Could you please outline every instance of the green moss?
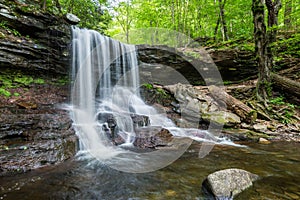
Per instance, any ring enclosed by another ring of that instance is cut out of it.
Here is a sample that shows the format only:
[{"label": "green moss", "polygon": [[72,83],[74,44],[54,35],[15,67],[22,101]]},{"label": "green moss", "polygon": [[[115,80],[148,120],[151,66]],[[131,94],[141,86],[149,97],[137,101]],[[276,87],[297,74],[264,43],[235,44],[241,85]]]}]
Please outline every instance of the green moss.
[{"label": "green moss", "polygon": [[[9,90],[14,88],[27,87],[31,85],[32,84],[44,84],[45,82],[43,79],[39,78],[35,78],[29,75],[25,75],[21,73],[23,72],[11,70],[5,70],[0,72],[0,95],[2,95],[6,97],[10,97],[12,95],[11,92]],[[17,93],[12,94],[15,96],[21,96],[19,95],[21,94]]]},{"label": "green moss", "polygon": [[17,97],[21,95],[20,94],[16,92],[15,91],[13,95]]},{"label": "green moss", "polygon": [[150,83],[144,83],[143,85],[146,89],[151,90],[149,89],[153,89],[153,85]]},{"label": "green moss", "polygon": [[69,76],[62,76],[54,80],[52,80],[50,84],[55,85],[62,86],[70,83],[70,81]]},{"label": "green moss", "polygon": [[14,82],[19,83],[19,84],[27,86],[31,84],[32,82],[33,84],[34,79],[32,77],[26,76],[23,76],[19,77],[14,77]]},{"label": "green moss", "polygon": [[[7,26],[7,22],[6,21],[2,21],[1,23],[0,21],[0,28],[1,28],[5,29],[8,33],[12,34],[17,37],[21,37],[21,35],[19,31],[15,29],[13,29]],[[1,35],[0,33],[0,37],[1,39]]]},{"label": "green moss", "polygon": [[252,110],[248,113],[247,118],[251,120],[250,121],[251,124],[255,122],[257,118],[257,111],[256,110]]},{"label": "green moss", "polygon": [[284,100],[284,97],[283,96],[279,96],[279,97],[274,98],[270,100],[270,103],[277,105],[283,105],[286,103],[282,100]]},{"label": "green moss", "polygon": [[36,79],[34,79],[33,82],[37,84],[44,84],[45,83],[44,79],[38,78]]},{"label": "green moss", "polygon": [[2,39],[6,38],[6,35],[4,33],[0,32],[0,39]]},{"label": "green moss", "polygon": [[6,97],[10,97],[11,95],[11,93],[7,90],[3,88],[0,88],[0,95],[4,95]]},{"label": "green moss", "polygon": [[231,81],[224,81],[223,84],[225,85],[229,85],[234,83]]}]

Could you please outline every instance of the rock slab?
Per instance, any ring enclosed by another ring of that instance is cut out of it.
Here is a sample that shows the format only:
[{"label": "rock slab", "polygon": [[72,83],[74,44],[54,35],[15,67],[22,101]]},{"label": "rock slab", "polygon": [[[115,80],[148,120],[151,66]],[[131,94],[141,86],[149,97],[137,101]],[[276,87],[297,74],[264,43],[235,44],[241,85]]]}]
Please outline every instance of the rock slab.
[{"label": "rock slab", "polygon": [[252,186],[252,183],[258,179],[258,175],[249,172],[241,169],[231,168],[233,169],[227,169],[218,171],[213,173],[209,175],[205,181],[203,183],[204,190],[206,190],[215,197],[215,199],[219,200],[220,199],[231,199],[235,196],[240,193],[244,190]]}]

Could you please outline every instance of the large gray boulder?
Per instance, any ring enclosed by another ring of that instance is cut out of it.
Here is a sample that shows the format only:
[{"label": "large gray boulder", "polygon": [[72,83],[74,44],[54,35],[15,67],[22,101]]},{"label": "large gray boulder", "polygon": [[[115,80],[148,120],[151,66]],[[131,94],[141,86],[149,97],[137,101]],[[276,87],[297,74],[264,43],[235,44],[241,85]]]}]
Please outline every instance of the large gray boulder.
[{"label": "large gray boulder", "polygon": [[258,175],[250,173],[250,172],[240,169],[233,168],[231,169],[227,169],[218,171],[213,173],[209,175],[205,181],[204,180],[203,185],[204,189],[214,196],[214,198],[218,200],[225,199],[233,199],[233,197],[240,193],[244,190],[252,186],[252,182],[257,180],[259,178]]},{"label": "large gray boulder", "polygon": [[197,121],[202,120],[206,122],[209,122],[220,125],[224,125],[228,127],[241,123],[240,117],[230,112],[220,106],[214,99],[200,90],[197,89],[191,85],[178,83],[178,84],[166,86],[164,87],[168,90],[174,95],[175,99],[179,102],[177,110],[181,113],[181,117],[189,121]]}]

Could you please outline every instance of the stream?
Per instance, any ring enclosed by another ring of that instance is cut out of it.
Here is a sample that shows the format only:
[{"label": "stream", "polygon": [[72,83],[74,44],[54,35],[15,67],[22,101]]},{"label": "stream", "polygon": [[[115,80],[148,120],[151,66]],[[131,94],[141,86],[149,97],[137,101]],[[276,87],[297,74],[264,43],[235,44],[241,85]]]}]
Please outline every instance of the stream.
[{"label": "stream", "polygon": [[36,170],[23,174],[7,177],[0,177],[0,199],[71,199],[99,199],[103,200],[128,199],[132,200],[157,199],[206,199],[201,190],[201,185],[206,176],[218,170],[228,168],[240,168],[257,174],[261,177],[258,181],[254,182],[254,186],[243,192],[235,198],[240,200],[249,199],[300,199],[300,156],[299,151],[300,147],[300,143],[276,142],[266,145],[254,143],[246,144],[248,148],[243,148],[231,146],[216,145],[209,155],[203,158],[198,158],[198,153],[201,143],[194,142],[180,158],[170,165],[162,169],[148,173],[129,173],[121,172],[100,164],[96,161],[86,160],[70,160],[60,165]]}]

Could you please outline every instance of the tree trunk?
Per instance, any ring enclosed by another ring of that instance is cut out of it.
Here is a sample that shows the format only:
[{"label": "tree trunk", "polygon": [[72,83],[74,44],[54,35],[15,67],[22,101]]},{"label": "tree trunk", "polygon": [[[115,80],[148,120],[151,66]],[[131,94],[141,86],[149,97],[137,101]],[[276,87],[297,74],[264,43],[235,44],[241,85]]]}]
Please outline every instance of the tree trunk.
[{"label": "tree trunk", "polygon": [[289,30],[291,27],[291,21],[292,5],[293,1],[291,0],[287,0],[285,4],[284,19],[284,23],[286,30]]},{"label": "tree trunk", "polygon": [[130,27],[129,20],[129,5],[127,2],[126,7],[126,42],[129,43],[129,25]]},{"label": "tree trunk", "polygon": [[275,42],[276,40],[277,30],[278,20],[278,16],[279,10],[280,10],[282,5],[280,0],[275,0],[274,2],[271,0],[266,0],[265,2],[267,7],[268,13],[268,27],[272,28],[271,29],[268,34],[269,34],[269,39],[270,43]]},{"label": "tree trunk", "polygon": [[300,83],[298,82],[285,77],[272,73],[271,76],[274,86],[278,88],[283,91],[298,97],[300,97]]},{"label": "tree trunk", "polygon": [[219,13],[218,18],[214,32],[214,41],[216,41],[217,37],[218,29],[220,22],[220,15]]},{"label": "tree trunk", "polygon": [[233,111],[236,114],[244,121],[249,122],[251,123],[255,121],[257,117],[257,113],[252,109],[239,100],[235,98],[230,95],[224,90],[223,89],[213,85],[211,86],[209,86],[209,91],[213,98],[219,103],[224,105],[225,104],[229,110]]},{"label": "tree trunk", "polygon": [[41,8],[44,10],[46,10],[46,6],[47,0],[43,0],[41,4]]},{"label": "tree trunk", "polygon": [[225,14],[224,8],[225,6],[226,0],[224,0],[223,4],[222,1],[223,0],[219,0],[220,16],[220,20],[222,24],[223,30],[223,38],[224,36],[223,40],[227,41],[229,39],[228,36],[227,23],[226,25]]},{"label": "tree trunk", "polygon": [[266,30],[266,26],[264,22],[264,16],[265,18],[264,9],[264,0],[253,0],[252,9],[254,21],[254,30],[255,48],[256,56],[258,64],[258,71],[257,94],[257,99],[266,105],[269,95],[270,97],[271,89],[271,84],[270,71],[272,64],[271,59],[267,56],[271,56],[268,53],[269,39],[268,41]]}]

